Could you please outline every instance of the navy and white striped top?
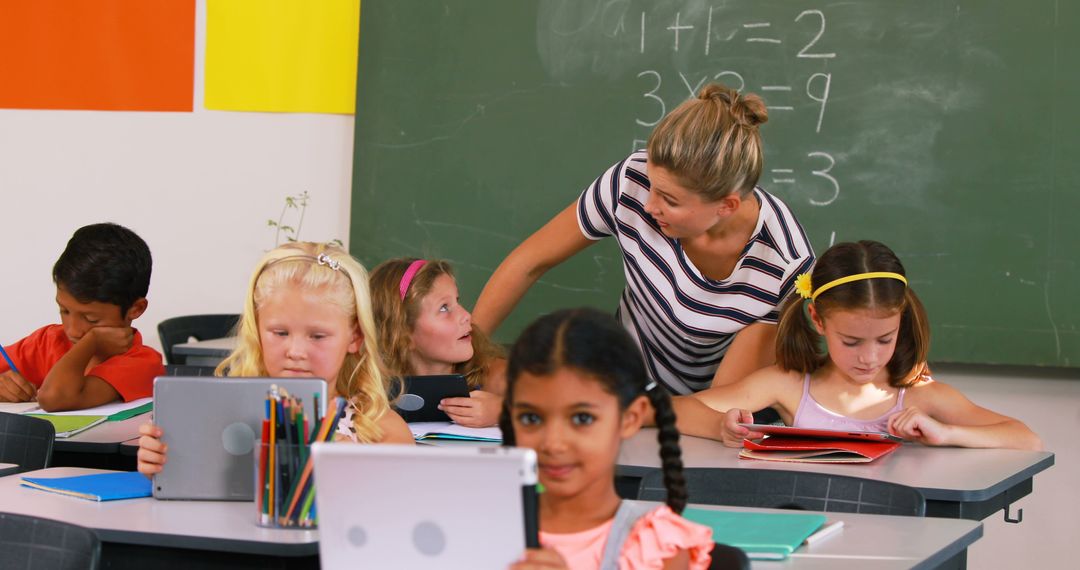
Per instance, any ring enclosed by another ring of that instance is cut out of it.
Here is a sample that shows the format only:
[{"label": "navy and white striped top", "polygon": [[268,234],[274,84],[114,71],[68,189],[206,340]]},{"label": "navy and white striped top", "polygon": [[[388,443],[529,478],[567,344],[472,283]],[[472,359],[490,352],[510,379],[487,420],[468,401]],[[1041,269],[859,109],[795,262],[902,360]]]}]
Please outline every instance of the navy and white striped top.
[{"label": "navy and white striped top", "polygon": [[680,395],[707,388],[734,335],[753,322],[777,323],[779,305],[792,289],[796,275],[810,270],[814,260],[812,248],[798,221],[783,202],[758,187],[753,191],[761,205],[755,230],[730,277],[717,281],[703,276],[687,257],[679,240],[664,236],[655,220],[644,211],[650,187],[645,152],[640,150],[608,170],[580,195],[577,212],[580,229],[587,238],[596,240],[615,235],[623,254],[626,283],[617,315],[642,349],[650,376]]}]

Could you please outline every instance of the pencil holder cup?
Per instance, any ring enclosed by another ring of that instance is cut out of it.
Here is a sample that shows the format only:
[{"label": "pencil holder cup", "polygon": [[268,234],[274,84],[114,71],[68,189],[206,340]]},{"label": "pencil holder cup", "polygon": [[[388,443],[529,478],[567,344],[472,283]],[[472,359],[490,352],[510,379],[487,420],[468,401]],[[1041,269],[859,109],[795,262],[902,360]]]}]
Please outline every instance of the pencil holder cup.
[{"label": "pencil holder cup", "polygon": [[279,528],[314,529],[317,525],[314,496],[314,478],[309,444],[276,441],[272,444],[260,441],[254,455],[256,521],[259,526]]}]

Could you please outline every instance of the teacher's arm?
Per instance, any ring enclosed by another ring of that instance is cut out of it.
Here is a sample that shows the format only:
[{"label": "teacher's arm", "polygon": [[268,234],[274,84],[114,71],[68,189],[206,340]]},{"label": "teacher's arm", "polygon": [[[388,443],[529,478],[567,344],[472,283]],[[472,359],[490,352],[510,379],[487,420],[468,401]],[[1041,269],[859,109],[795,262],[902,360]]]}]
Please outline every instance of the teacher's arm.
[{"label": "teacher's arm", "polygon": [[493,333],[534,283],[547,271],[594,243],[583,235],[578,225],[575,201],[514,249],[495,271],[480,294],[473,311],[473,323],[489,334]]},{"label": "teacher's arm", "polygon": [[738,332],[725,354],[712,380],[712,386],[724,386],[741,380],[750,374],[760,369],[775,363],[775,344],[777,328],[775,324],[758,322],[749,325]]}]

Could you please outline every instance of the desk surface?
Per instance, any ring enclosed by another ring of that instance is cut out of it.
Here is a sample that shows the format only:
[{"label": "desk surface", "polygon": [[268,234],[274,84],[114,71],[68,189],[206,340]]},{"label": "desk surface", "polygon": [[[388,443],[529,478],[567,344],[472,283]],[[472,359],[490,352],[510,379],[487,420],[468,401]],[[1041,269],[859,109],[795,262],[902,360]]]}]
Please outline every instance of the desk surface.
[{"label": "desk surface", "polygon": [[[54,450],[64,452],[109,453],[117,453],[121,449],[120,444],[138,437],[138,427],[151,418],[148,414],[142,414],[124,420],[116,421],[106,421],[68,438],[56,438],[54,444]],[[0,403],[0,412],[9,412],[16,413],[23,404],[14,404]]]},{"label": "desk surface", "polygon": [[318,532],[313,530],[289,530],[262,528],[255,524],[255,507],[253,502],[195,501],[164,501],[148,498],[103,502],[93,502],[20,486],[21,477],[63,477],[106,472],[101,470],[80,468],[49,468],[0,479],[0,503],[5,511],[67,522],[94,529],[103,541],[120,543],[284,556],[309,556],[317,553]]},{"label": "desk surface", "polygon": [[0,477],[15,473],[19,469],[19,465],[10,463],[0,463]]},{"label": "desk surface", "polygon": [[[784,561],[753,560],[753,569],[795,568],[800,569],[886,569],[933,568],[963,552],[983,535],[982,523],[966,520],[841,513],[827,513],[828,520],[842,520],[845,524],[838,534],[812,545],[803,545]],[[695,508],[747,512],[792,512],[772,509],[760,509],[691,505]]]},{"label": "desk surface", "polygon": [[231,353],[235,347],[237,341],[236,337],[222,337],[224,338],[211,339],[200,341],[190,342],[173,345],[172,349],[175,354],[198,356],[219,356],[224,357]]},{"label": "desk surface", "polygon": [[[266,529],[254,524],[254,504],[250,502],[194,501],[164,501],[148,498],[98,503],[21,487],[21,476],[0,477],[0,502],[6,511],[68,522],[95,529],[103,541],[158,546],[291,556],[311,555],[317,552],[318,531]],[[962,552],[982,535],[982,523],[967,520],[828,513],[829,520],[843,520],[845,525],[840,534],[810,547],[803,547],[784,562],[755,562],[755,568],[904,568],[933,566]],[[22,476],[59,477],[97,473],[102,471],[77,468],[53,468],[26,473]],[[706,508],[738,511],[770,511],[765,509],[702,506]]]},{"label": "desk surface", "polygon": [[[679,436],[684,467],[767,469],[791,471],[808,471],[881,480],[918,488],[928,500],[961,501],[978,501],[991,498],[1053,465],[1054,453],[996,449],[977,449],[933,447],[916,444],[905,444],[891,454],[869,464],[812,464],[738,459],[738,449],[727,447],[717,441],[687,436]],[[623,444],[617,461],[622,475],[641,476],[648,470],[660,467],[655,428],[646,428]]]}]

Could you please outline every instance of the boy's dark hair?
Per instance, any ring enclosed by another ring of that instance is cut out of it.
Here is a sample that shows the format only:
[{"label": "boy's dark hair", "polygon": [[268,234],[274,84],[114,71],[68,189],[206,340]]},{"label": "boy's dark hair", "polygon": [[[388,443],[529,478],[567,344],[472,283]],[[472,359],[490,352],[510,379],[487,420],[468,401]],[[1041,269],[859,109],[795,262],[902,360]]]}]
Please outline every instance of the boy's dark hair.
[{"label": "boy's dark hair", "polygon": [[543,316],[527,327],[514,344],[510,352],[507,372],[507,389],[499,422],[505,446],[515,445],[511,408],[516,381],[523,372],[539,376],[552,375],[560,368],[570,367],[589,375],[601,383],[604,390],[616,397],[622,412],[639,396],[646,396],[654,408],[668,505],[674,512],[681,513],[687,502],[687,494],[673,408],[670,397],[664,389],[647,377],[642,355],[625,329],[611,316],[594,309],[581,308],[562,310]]},{"label": "boy's dark hair", "polygon": [[100,302],[118,305],[123,316],[138,299],[146,297],[148,290],[152,266],[151,253],[146,243],[131,230],[113,223],[100,223],[85,226],[75,231],[53,268],[53,279],[55,284],[63,287],[74,297],[82,302]]}]

